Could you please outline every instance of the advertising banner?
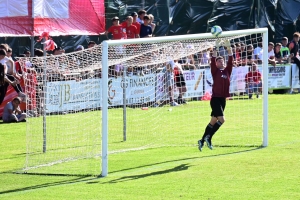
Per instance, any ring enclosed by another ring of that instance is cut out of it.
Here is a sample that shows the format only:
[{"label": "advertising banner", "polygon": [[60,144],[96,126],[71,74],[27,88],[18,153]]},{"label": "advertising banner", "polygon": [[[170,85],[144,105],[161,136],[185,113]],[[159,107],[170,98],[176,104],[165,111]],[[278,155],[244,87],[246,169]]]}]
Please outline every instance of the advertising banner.
[{"label": "advertising banner", "polygon": [[52,112],[65,111],[75,111],[85,109],[97,108],[101,107],[102,96],[101,85],[102,79],[88,79],[77,82],[76,80],[67,81],[47,82],[46,103],[46,112],[48,113]]},{"label": "advertising banner", "polygon": [[141,104],[155,101],[155,87],[156,81],[155,74],[148,74],[150,75],[139,76],[135,76],[127,77],[127,75],[124,82],[122,78],[123,77],[114,78],[110,78],[108,83],[109,87],[108,89],[109,91],[108,97],[109,96],[108,102],[110,106],[114,106],[123,105],[123,88],[125,88],[126,94],[126,104],[128,105],[137,104]]},{"label": "advertising banner", "polygon": [[[268,89],[281,89],[290,88],[291,86],[290,79],[291,81],[291,66],[289,65],[277,65],[276,67],[272,66],[269,66],[268,69]],[[259,66],[258,69],[261,73],[262,71],[262,66]]]}]

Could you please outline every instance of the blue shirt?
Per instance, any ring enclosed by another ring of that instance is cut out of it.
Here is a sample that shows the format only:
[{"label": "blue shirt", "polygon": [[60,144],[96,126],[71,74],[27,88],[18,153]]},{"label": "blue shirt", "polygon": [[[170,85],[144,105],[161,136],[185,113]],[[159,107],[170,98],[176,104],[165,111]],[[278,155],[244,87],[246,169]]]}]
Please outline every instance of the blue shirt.
[{"label": "blue shirt", "polygon": [[140,38],[147,37],[148,35],[152,35],[152,29],[149,25],[147,26],[143,24],[141,24],[140,33]]}]

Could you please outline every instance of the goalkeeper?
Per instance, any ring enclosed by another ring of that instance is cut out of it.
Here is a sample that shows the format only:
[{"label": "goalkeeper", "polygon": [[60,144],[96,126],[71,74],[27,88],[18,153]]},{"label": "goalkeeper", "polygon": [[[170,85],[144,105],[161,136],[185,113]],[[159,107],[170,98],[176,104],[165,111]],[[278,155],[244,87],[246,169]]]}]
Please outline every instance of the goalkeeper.
[{"label": "goalkeeper", "polygon": [[[205,130],[204,134],[201,140],[198,141],[199,149],[201,152],[205,141],[208,147],[212,150],[213,149],[212,142],[212,137],[225,121],[224,112],[226,104],[226,97],[230,97],[229,93],[230,81],[230,77],[232,72],[233,62],[233,56],[230,42],[231,41],[227,40],[224,42],[224,46],[227,47],[228,57],[227,65],[225,66],[224,58],[220,56],[217,58],[217,52],[214,48],[212,59],[211,57],[211,73],[213,78],[212,93],[212,97],[210,101],[210,105],[212,110],[211,115],[211,119]],[[217,48],[219,46],[219,42],[217,40],[216,44]]]}]

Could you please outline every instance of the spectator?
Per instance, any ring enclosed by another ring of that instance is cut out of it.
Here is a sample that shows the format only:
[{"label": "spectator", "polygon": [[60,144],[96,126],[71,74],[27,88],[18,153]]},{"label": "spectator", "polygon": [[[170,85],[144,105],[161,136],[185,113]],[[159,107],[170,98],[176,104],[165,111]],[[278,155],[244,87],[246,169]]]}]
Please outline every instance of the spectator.
[{"label": "spectator", "polygon": [[167,63],[164,69],[165,74],[164,75],[164,79],[166,83],[166,85],[168,92],[170,102],[170,106],[178,106],[178,102],[177,104],[174,100],[174,73],[173,75],[174,66],[175,66],[173,61],[170,61],[170,63]]},{"label": "spectator", "polygon": [[7,103],[5,107],[4,108],[3,114],[2,119],[3,117],[3,122],[7,123],[16,122],[26,122],[25,117],[26,119],[26,114],[21,111],[19,106],[21,102],[21,99],[18,97],[17,97],[13,99],[13,101]]},{"label": "spectator", "polygon": [[145,15],[144,18],[144,22],[145,23],[141,24],[140,37],[143,38],[148,37],[152,37],[152,29],[149,25],[150,18],[148,17],[150,16]]},{"label": "spectator", "polygon": [[106,34],[107,39],[109,39],[108,34],[109,33],[111,33],[113,35],[112,39],[114,40],[121,39],[125,39],[126,37],[126,33],[124,29],[123,31],[123,27],[119,24],[119,18],[117,17],[113,17],[112,20],[113,25],[107,30],[105,34]]},{"label": "spectator", "polygon": [[144,10],[139,10],[138,12],[138,16],[137,21],[138,23],[143,24],[144,22],[144,16],[148,13]]},{"label": "spectator", "polygon": [[28,50],[26,50],[22,53],[26,55],[26,57],[30,57],[31,56],[31,52]]},{"label": "spectator", "polygon": [[263,45],[263,44],[262,42],[258,42],[258,46],[254,49],[253,55],[254,53],[254,58],[258,64],[261,64],[262,62],[263,48],[262,49]]},{"label": "spectator", "polygon": [[44,55],[44,54],[43,50],[39,49],[34,49],[34,56],[39,57],[45,56]]},{"label": "spectator", "polygon": [[186,102],[183,98],[183,97],[187,90],[186,85],[185,78],[184,78],[182,66],[179,64],[177,60],[174,60],[174,62],[170,62],[171,65],[174,73],[174,77],[176,86],[177,87],[179,91],[179,95],[177,101],[178,104],[186,104]]},{"label": "spectator", "polygon": [[287,60],[290,55],[290,51],[287,45],[288,45],[288,39],[287,37],[283,37],[282,40],[282,46],[280,50],[281,55],[284,60]]},{"label": "spectator", "polygon": [[139,34],[140,32],[141,24],[138,22],[137,21],[138,14],[135,12],[134,11],[131,15],[133,19],[132,25],[136,26],[138,31]]},{"label": "spectator", "polygon": [[276,63],[277,63],[281,64],[282,62],[282,60],[281,51],[280,51],[282,46],[281,43],[276,43],[275,46],[274,51],[274,55]]},{"label": "spectator", "polygon": [[126,19],[125,24],[123,24],[123,28],[127,29],[126,30],[127,39],[132,39],[141,37],[139,35],[139,34],[138,30],[136,26],[132,24],[133,22],[133,17],[129,16],[127,16]]},{"label": "spectator", "polygon": [[7,53],[9,46],[8,44],[2,44],[4,43],[0,44],[0,49],[4,49]]},{"label": "spectator", "polygon": [[247,50],[246,54],[247,52],[246,63],[249,64],[250,64],[254,62],[254,53],[253,46],[254,45],[251,44],[247,45]]},{"label": "spectator", "polygon": [[246,92],[248,93],[249,97],[249,99],[253,99],[252,98],[253,93],[255,93],[257,98],[259,98],[259,93],[261,92],[262,84],[262,78],[261,74],[257,69],[256,63],[253,62],[250,68],[250,71],[246,74],[245,78],[246,88]]},{"label": "spectator", "polygon": [[151,14],[148,15],[150,19],[149,23],[152,29],[152,32],[154,32],[156,25],[157,24],[153,23],[154,19],[154,16]]},{"label": "spectator", "polygon": [[18,84],[20,83],[18,79],[15,78],[14,74],[16,74],[14,62],[8,58],[7,59],[5,50],[1,49],[0,50],[0,62],[4,69],[4,74],[6,74],[4,78],[5,82],[4,85],[1,86],[0,97],[0,106],[3,101],[5,97],[9,84],[12,85],[15,90],[18,94],[18,96],[24,98],[26,97],[22,90],[21,86]]},{"label": "spectator", "polygon": [[288,45],[292,57],[294,63],[298,66],[299,70],[299,81],[300,79],[300,64],[299,51],[298,53],[299,49],[299,43],[298,45],[300,34],[299,32],[295,32],[293,35],[293,40],[289,43],[289,47]]},{"label": "spectator", "polygon": [[12,50],[9,46],[7,53],[7,57],[12,60],[13,60],[12,55]]},{"label": "spectator", "polygon": [[91,48],[95,46],[97,44],[93,41],[89,41],[88,44],[88,48]]},{"label": "spectator", "polygon": [[75,49],[75,51],[80,51],[84,50],[84,47],[82,45],[78,45]]},{"label": "spectator", "polygon": [[274,66],[275,68],[276,64],[274,50],[274,43],[270,42],[268,44],[268,63]]}]

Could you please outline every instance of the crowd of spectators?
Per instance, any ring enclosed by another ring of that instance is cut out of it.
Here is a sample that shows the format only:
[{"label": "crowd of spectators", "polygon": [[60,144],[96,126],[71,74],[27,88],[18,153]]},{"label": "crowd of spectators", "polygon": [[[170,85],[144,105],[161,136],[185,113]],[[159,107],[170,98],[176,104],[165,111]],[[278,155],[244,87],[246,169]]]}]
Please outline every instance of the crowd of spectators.
[{"label": "crowd of spectators", "polygon": [[[18,95],[19,100],[23,101],[28,93],[24,94],[25,87],[20,85],[25,71],[28,74],[32,74],[35,80],[34,84],[30,86],[30,90],[34,92],[33,96],[42,97],[42,93],[38,95],[34,94],[42,90],[39,86],[40,82],[43,78],[43,70],[40,68],[31,64],[29,59],[26,61],[25,65],[20,65],[19,61],[15,61],[12,57],[12,49],[6,44],[0,44],[0,61],[2,65],[0,67],[0,104],[2,103],[6,93],[8,85],[12,85]],[[107,39],[119,40],[122,39],[135,39],[149,37],[153,37],[155,26],[153,14],[148,15],[144,9],[137,12],[139,13],[134,12],[130,15],[126,17],[124,21],[120,23],[119,17],[112,17],[112,25],[105,33]],[[249,65],[256,69],[257,64],[261,64],[263,57],[263,41],[259,38],[255,38],[243,41],[230,41],[234,59],[234,67],[246,66]],[[276,66],[276,64],[295,63],[300,68],[299,53],[299,41],[300,35],[297,31],[293,36],[293,40],[289,42],[287,37],[283,37],[281,43],[268,42],[268,61],[270,65]],[[214,46],[198,52],[178,59],[178,62],[181,66],[183,70],[192,70],[204,68],[209,66]],[[70,58],[66,64],[62,55],[65,54],[63,47],[56,47],[49,56],[61,56],[54,61],[57,70],[51,72],[50,81],[77,79],[82,79],[87,78],[82,75],[76,77],[68,74],[65,69],[69,67],[70,63]],[[151,73],[163,70],[165,63],[159,64],[152,64],[142,67],[126,67],[126,76],[139,75],[143,76],[146,73]],[[89,55],[89,58],[79,57],[73,58],[70,65],[85,66],[91,65],[91,63],[86,63],[90,60],[99,59],[99,55]],[[114,77],[123,76],[125,67],[120,63],[109,67],[109,76]],[[31,57],[42,57],[45,53],[40,49],[34,49],[34,55],[31,55],[30,51],[26,50],[18,57],[30,58]],[[219,44],[217,48],[219,56],[223,56],[227,60],[228,56],[226,47]],[[101,69],[97,69],[92,72],[94,77],[101,78]],[[85,50],[84,46],[78,44],[73,52],[79,52]],[[151,52],[152,59],[160,55],[159,50]],[[92,48],[97,44],[93,41],[89,41],[87,49]],[[35,108],[42,106],[34,106]]]}]

